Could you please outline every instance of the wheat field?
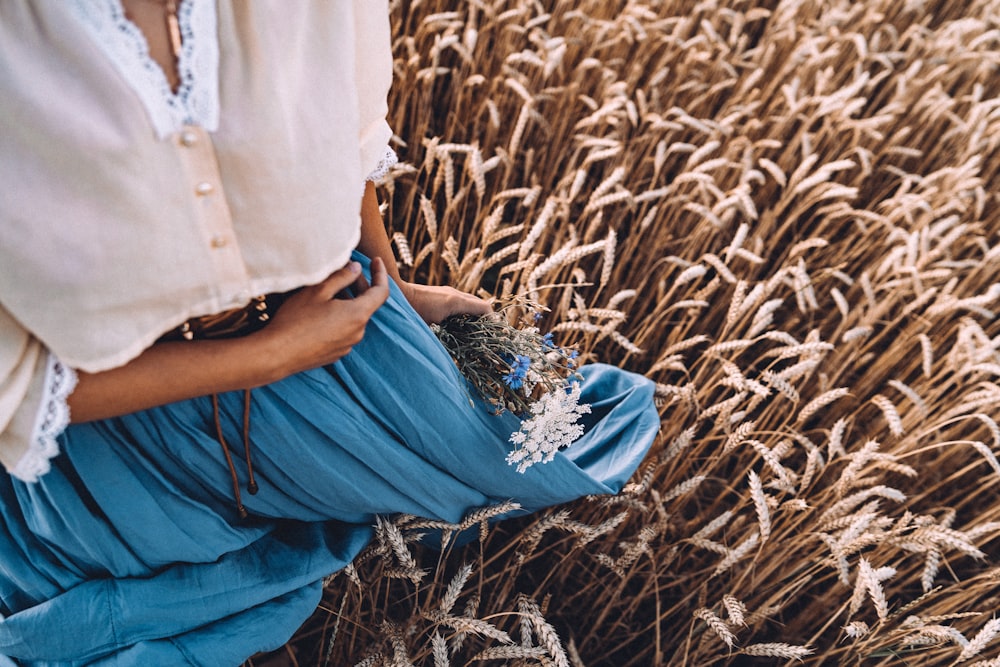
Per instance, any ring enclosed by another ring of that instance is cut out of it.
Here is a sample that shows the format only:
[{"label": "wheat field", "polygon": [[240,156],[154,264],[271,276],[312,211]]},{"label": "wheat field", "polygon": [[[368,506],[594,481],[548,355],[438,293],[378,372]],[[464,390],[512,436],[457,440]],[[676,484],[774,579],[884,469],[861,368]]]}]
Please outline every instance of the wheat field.
[{"label": "wheat field", "polygon": [[396,77],[389,112],[401,161],[380,185],[387,223],[405,277],[453,285],[485,295],[526,294],[551,308],[541,327],[579,346],[584,358],[622,365],[655,380],[663,430],[645,464],[620,496],[592,498],[493,526],[485,521],[505,507],[475,511],[461,527],[480,532],[470,545],[438,551],[415,543],[428,529],[454,531],[409,517],[386,517],[375,543],[351,568],[330,578],[321,607],[285,650],[299,665],[511,665],[595,666],[804,664],[819,665],[1000,665],[1000,321],[1000,179],[1000,0],[889,0],[398,0],[392,3]]}]

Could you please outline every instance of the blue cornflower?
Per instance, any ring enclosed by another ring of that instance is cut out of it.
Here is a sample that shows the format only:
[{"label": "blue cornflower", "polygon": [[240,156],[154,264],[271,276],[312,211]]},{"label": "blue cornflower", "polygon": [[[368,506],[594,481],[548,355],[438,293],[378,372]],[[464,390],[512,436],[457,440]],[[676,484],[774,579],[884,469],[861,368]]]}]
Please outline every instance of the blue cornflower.
[{"label": "blue cornflower", "polygon": [[555,349],[556,347],[553,341],[553,335],[550,331],[542,337],[542,341],[546,348]]},{"label": "blue cornflower", "polygon": [[511,369],[504,378],[505,384],[516,390],[521,388],[531,363],[530,357],[522,355],[517,355],[511,365]]}]

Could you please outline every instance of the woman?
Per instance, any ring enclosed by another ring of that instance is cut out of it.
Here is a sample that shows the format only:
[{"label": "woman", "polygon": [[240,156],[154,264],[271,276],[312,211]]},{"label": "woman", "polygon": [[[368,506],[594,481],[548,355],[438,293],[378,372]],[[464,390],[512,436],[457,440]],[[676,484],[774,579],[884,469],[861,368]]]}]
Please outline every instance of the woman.
[{"label": "woman", "polygon": [[648,380],[605,366],[585,367],[582,399],[592,405],[584,436],[554,461],[519,474],[503,461],[518,420],[469,405],[462,379],[425,324],[456,313],[486,314],[489,304],[454,289],[405,283],[398,276],[371,183],[364,178],[391,163],[385,99],[391,76],[387,6],[371,0],[314,3],[145,0],[5,0],[0,7],[0,308],[0,457],[10,474],[0,478],[0,654],[21,664],[228,665],[282,645],[318,603],[322,578],[349,563],[370,538],[375,514],[400,511],[454,522],[472,508],[514,498],[528,511],[588,494],[616,492],[638,464],[659,427]]}]

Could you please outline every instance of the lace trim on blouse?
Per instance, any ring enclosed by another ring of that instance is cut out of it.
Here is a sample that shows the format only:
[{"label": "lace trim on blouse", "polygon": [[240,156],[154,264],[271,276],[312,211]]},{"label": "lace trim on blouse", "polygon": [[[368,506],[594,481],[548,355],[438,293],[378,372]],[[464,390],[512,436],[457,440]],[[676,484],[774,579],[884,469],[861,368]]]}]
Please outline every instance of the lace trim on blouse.
[{"label": "lace trim on blouse", "polygon": [[126,17],[120,0],[75,0],[71,6],[96,45],[100,48],[143,103],[158,138],[163,139],[180,130],[186,124],[198,125],[209,131],[216,131],[219,121],[219,101],[218,78],[219,48],[215,37],[217,26],[215,3],[210,0],[181,0],[178,11],[178,20],[183,44],[177,65],[180,82],[177,92],[173,92],[163,70],[150,56],[148,45],[142,30]]},{"label": "lace trim on blouse", "polygon": [[[219,50],[215,36],[217,19],[214,2],[203,0],[181,0],[178,13],[183,45],[177,64],[180,84],[176,93],[172,91],[163,69],[149,56],[148,45],[142,31],[126,17],[120,0],[74,0],[71,6],[87,32],[143,103],[157,136],[162,139],[180,130],[187,124],[199,125],[208,131],[217,130],[219,120],[218,67]],[[11,472],[14,477],[26,482],[35,482],[50,469],[50,460],[59,454],[58,437],[71,422],[67,399],[77,384],[77,374],[49,352],[46,364],[42,402],[37,412],[28,450]],[[398,161],[396,153],[388,147],[367,180],[382,179]]]},{"label": "lace trim on blouse", "polygon": [[43,400],[36,415],[34,426],[28,449],[11,472],[14,477],[25,482],[34,482],[50,470],[50,460],[59,454],[58,437],[70,423],[70,412],[67,399],[77,384],[77,375],[73,369],[61,363],[55,355],[48,353],[43,390]]},{"label": "lace trim on blouse", "polygon": [[366,178],[367,181],[377,181],[386,176],[392,167],[398,163],[398,156],[392,148],[386,147],[385,152],[376,165],[374,169],[370,172]]}]

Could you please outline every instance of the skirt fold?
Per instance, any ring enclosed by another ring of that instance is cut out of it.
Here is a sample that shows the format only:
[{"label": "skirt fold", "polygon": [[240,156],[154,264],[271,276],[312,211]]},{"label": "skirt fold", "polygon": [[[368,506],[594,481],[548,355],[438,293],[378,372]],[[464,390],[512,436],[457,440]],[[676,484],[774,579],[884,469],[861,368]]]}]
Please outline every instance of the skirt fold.
[{"label": "skirt fold", "polygon": [[[71,425],[60,437],[61,452],[50,472],[31,485],[0,477],[0,653],[24,665],[237,665],[253,653],[279,648],[316,607],[324,578],[347,565],[371,541],[376,515],[402,513],[458,523],[471,509],[512,499],[528,512],[588,495],[618,492],[642,461],[660,426],[649,379],[601,364],[582,367],[582,400],[592,405],[583,436],[549,463],[535,465],[522,474],[504,461],[520,422],[510,414],[497,416],[470,396],[465,382],[436,338],[393,284],[388,302],[374,314],[359,345],[337,363],[289,377],[251,392],[250,450],[259,493],[241,492],[250,517],[241,521],[208,398],[193,399],[98,422]],[[242,486],[248,482],[242,441],[243,391],[219,395],[220,422]],[[367,259],[354,255],[368,271]]]}]

